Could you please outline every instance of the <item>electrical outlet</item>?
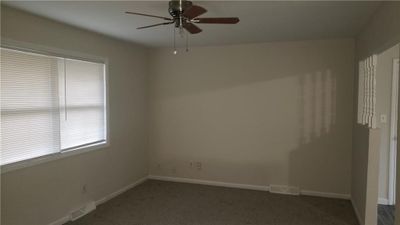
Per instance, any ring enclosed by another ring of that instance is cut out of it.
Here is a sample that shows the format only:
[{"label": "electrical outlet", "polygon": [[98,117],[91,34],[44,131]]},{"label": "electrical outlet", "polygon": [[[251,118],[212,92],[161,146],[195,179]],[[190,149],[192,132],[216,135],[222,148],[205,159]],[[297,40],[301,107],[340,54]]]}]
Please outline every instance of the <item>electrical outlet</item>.
[{"label": "electrical outlet", "polygon": [[386,114],[382,114],[381,113],[380,118],[381,123],[387,123],[387,118]]},{"label": "electrical outlet", "polygon": [[202,163],[200,162],[196,162],[196,169],[198,170],[202,170]]},{"label": "electrical outlet", "polygon": [[85,183],[82,187],[82,194],[86,194],[87,192],[87,186]]},{"label": "electrical outlet", "polygon": [[157,170],[161,170],[161,164],[159,163],[158,162],[156,166]]}]

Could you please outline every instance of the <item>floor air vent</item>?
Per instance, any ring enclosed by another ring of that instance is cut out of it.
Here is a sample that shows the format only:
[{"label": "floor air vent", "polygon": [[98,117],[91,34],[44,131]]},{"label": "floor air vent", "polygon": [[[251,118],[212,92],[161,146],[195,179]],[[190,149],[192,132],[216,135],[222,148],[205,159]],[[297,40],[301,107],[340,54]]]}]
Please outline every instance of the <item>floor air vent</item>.
[{"label": "floor air vent", "polygon": [[84,206],[76,210],[71,212],[70,216],[71,220],[72,221],[76,220],[91,212],[96,209],[96,206],[94,202],[89,202]]},{"label": "floor air vent", "polygon": [[300,189],[297,187],[281,185],[270,185],[270,192],[273,193],[279,194],[294,195],[299,195],[300,193]]}]

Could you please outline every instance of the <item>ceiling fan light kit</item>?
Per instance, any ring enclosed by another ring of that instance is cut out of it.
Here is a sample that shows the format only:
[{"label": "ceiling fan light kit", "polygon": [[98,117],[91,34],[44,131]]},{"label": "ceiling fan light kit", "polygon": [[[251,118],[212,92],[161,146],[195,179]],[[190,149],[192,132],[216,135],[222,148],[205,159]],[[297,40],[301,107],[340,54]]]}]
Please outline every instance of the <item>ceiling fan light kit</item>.
[{"label": "ceiling fan light kit", "polygon": [[[174,54],[177,54],[176,43],[176,38],[175,29],[178,28],[182,38],[185,30],[191,34],[197,34],[203,31],[195,24],[235,24],[239,22],[239,18],[235,17],[228,17],[206,18],[198,18],[198,16],[202,15],[208,11],[205,8],[195,5],[190,1],[184,0],[170,0],[168,11],[172,18],[141,13],[127,11],[126,13],[128,14],[158,18],[164,20],[168,22],[159,23],[151,25],[139,27],[136,29],[144,29],[158,26],[174,24]],[[186,51],[188,51],[188,36],[186,33]]]}]

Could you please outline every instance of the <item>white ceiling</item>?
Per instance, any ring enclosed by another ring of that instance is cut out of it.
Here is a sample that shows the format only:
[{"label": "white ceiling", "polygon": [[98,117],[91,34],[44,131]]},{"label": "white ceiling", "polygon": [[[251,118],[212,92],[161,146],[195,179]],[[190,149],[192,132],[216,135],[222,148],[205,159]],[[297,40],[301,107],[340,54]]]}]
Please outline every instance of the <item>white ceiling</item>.
[{"label": "white ceiling", "polygon": [[[238,16],[241,21],[236,25],[198,25],[204,30],[201,34],[190,35],[190,45],[195,46],[218,45],[263,42],[350,37],[354,37],[366,24],[381,3],[372,1],[367,2],[335,1],[312,1],[308,2],[296,1],[195,1],[195,4],[202,6],[209,11],[203,17],[213,17],[218,16],[225,17]],[[164,16],[168,16],[168,1],[6,1],[4,4],[72,25],[118,38],[149,46],[160,47],[171,46],[173,35],[172,25],[136,31],[136,27],[165,21],[158,19],[124,14],[125,10]]]}]

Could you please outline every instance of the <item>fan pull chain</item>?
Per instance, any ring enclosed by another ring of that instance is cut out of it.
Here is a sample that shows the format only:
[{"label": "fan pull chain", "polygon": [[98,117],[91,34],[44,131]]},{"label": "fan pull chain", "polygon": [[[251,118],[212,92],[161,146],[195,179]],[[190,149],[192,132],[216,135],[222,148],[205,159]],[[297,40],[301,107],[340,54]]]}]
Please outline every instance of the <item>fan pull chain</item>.
[{"label": "fan pull chain", "polygon": [[174,49],[173,54],[177,55],[175,54],[177,54],[176,43],[176,31],[175,27],[173,28],[174,34]]},{"label": "fan pull chain", "polygon": [[186,34],[186,52],[189,52],[189,36],[187,31]]}]

